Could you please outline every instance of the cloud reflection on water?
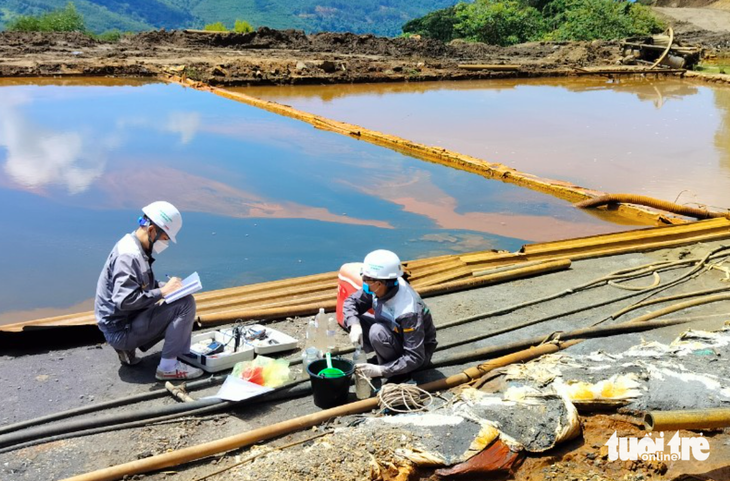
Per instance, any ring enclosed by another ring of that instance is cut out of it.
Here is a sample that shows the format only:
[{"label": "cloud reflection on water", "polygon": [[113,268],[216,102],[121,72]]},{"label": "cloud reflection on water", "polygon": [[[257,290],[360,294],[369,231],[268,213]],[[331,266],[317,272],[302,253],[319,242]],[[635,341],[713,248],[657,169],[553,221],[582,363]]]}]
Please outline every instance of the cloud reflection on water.
[{"label": "cloud reflection on water", "polygon": [[169,200],[183,211],[205,213],[238,218],[306,219],[355,225],[364,225],[382,228],[393,228],[389,222],[377,220],[361,219],[335,214],[324,208],[305,205],[293,202],[276,202],[217,181],[164,166],[156,166],[142,170],[134,168],[111,172],[99,179],[97,187],[100,200],[97,206],[104,208],[124,208],[135,209],[146,203],[163,198]]},{"label": "cloud reflection on water", "polygon": [[3,96],[3,101],[0,105],[0,144],[7,152],[4,170],[15,182],[33,191],[53,184],[63,186],[71,195],[83,192],[103,173],[105,164],[105,154],[102,143],[94,144],[91,137],[79,132],[67,131],[54,131],[26,120],[20,107],[33,101],[27,94],[11,91]]},{"label": "cloud reflection on water", "polygon": [[[458,212],[459,201],[434,184],[429,173],[421,171],[409,177],[403,175],[388,181],[382,179],[378,181],[372,190],[382,198],[402,206],[405,211],[432,219],[442,229],[475,231],[538,242],[577,236],[585,236],[616,231],[614,226],[604,223],[564,220],[547,216],[519,214],[512,212]],[[590,219],[583,216],[584,221]]]}]

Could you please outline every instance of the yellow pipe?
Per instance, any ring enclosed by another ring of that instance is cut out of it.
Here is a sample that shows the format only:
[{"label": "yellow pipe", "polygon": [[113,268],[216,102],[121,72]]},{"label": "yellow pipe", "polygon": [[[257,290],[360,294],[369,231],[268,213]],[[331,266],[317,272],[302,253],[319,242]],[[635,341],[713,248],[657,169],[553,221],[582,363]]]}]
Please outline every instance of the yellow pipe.
[{"label": "yellow pipe", "polygon": [[[563,260],[546,262],[479,277],[471,277],[437,285],[415,288],[422,297],[428,297],[461,290],[469,289],[512,280],[568,269],[571,264],[570,260]],[[199,316],[199,321],[204,324],[210,324],[228,322],[239,319],[275,319],[287,316],[302,316],[315,314],[320,307],[330,310],[336,307],[336,297],[334,293],[330,301],[323,301],[302,305],[287,307],[280,307],[268,309],[254,309],[246,308],[225,310]]]},{"label": "yellow pipe", "polygon": [[609,204],[620,203],[633,204],[646,206],[674,213],[679,215],[703,219],[722,217],[728,216],[728,213],[714,212],[705,209],[687,206],[650,197],[641,195],[629,194],[610,194],[583,201],[575,204],[575,207],[586,209],[587,208],[594,208]]},{"label": "yellow pipe", "polygon": [[657,431],[674,431],[683,429],[690,430],[705,430],[730,427],[730,409],[726,408],[717,408],[713,409],[692,410],[678,411],[654,411],[646,413],[644,419],[644,426],[648,432]]}]

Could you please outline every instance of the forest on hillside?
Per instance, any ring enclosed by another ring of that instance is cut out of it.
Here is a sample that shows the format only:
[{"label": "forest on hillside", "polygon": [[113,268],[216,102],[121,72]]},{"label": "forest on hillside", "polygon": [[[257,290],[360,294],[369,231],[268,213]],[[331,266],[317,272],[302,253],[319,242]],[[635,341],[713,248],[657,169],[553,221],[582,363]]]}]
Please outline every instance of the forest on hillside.
[{"label": "forest on hillside", "polygon": [[[221,22],[228,28],[232,29],[236,20],[245,20],[255,28],[263,26],[279,29],[295,28],[304,30],[308,33],[323,31],[370,33],[385,36],[396,36],[402,33],[402,25],[408,21],[455,4],[457,0],[363,0],[354,1],[348,0],[73,0],[74,6],[83,17],[89,31],[97,34],[111,30],[134,31],[165,29],[201,28],[208,24]],[[0,10],[0,30],[20,16],[35,16],[64,8],[69,0],[3,0]]]}]

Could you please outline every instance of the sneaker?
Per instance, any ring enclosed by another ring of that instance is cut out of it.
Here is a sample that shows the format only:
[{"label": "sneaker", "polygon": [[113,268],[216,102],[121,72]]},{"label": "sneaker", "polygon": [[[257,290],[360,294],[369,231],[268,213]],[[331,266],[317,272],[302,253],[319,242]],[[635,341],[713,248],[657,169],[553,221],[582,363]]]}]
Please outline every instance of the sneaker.
[{"label": "sneaker", "polygon": [[136,356],[136,349],[126,350],[128,351],[115,349],[115,350],[118,355],[120,362],[124,365],[128,366],[132,366],[137,364],[142,360]]},{"label": "sneaker", "polygon": [[200,369],[177,361],[176,369],[171,371],[163,371],[158,368],[155,376],[157,380],[183,380],[194,379],[202,376],[204,372]]}]

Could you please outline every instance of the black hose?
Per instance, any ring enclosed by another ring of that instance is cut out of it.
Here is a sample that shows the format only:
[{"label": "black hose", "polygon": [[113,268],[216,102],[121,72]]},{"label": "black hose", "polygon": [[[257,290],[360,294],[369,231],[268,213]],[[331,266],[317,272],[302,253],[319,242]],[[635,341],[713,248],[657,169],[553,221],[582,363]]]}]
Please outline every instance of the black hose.
[{"label": "black hose", "polygon": [[221,403],[220,399],[205,399],[189,403],[175,404],[128,413],[116,413],[91,419],[72,420],[61,424],[41,426],[11,433],[0,436],[0,447],[6,447],[21,442],[65,432],[78,431],[93,426],[104,426],[140,420],[167,414],[183,413],[198,408]]},{"label": "black hose", "polygon": [[[556,333],[560,340],[583,339],[608,336],[641,331],[670,326],[689,322],[686,320],[674,320],[650,321],[634,324],[627,324],[584,328],[572,331]],[[477,359],[491,358],[505,355],[537,345],[546,341],[546,336],[537,336],[532,338],[508,344],[469,351],[448,356],[433,363],[436,366],[446,366],[468,362]]]},{"label": "black hose", "polygon": [[[708,253],[688,272],[671,282],[663,286],[658,286],[640,300],[629,307],[633,307],[638,305],[657,294],[670,288],[699,276],[706,267],[705,264],[710,260],[719,257],[726,257],[722,255],[717,255],[717,253],[730,248],[730,246],[726,246],[722,245],[714,249]],[[604,322],[614,319],[613,314],[605,318],[594,323],[593,326],[596,326]]]},{"label": "black hose", "polygon": [[[0,427],[0,435],[6,433],[16,431],[24,428],[48,423],[54,421],[83,414],[99,411],[106,409],[164,397],[170,393],[165,389],[160,389],[151,391],[109,401],[92,404],[57,413],[52,414]],[[191,382],[186,384],[187,390],[198,389],[213,386],[222,383],[226,376],[213,376],[208,378]]]},{"label": "black hose", "polygon": [[290,391],[284,391],[285,387],[281,387],[273,392],[266,393],[266,395],[235,402],[221,402],[207,406],[201,407],[182,413],[169,414],[141,420],[69,432],[63,432],[59,434],[31,440],[0,449],[0,454],[25,448],[56,441],[120,430],[142,427],[170,420],[180,419],[181,415],[198,416],[215,413],[229,408],[233,409],[247,405],[306,396],[311,393],[311,386],[306,386],[302,389],[296,390],[298,385],[307,380],[301,380],[286,384]]}]

